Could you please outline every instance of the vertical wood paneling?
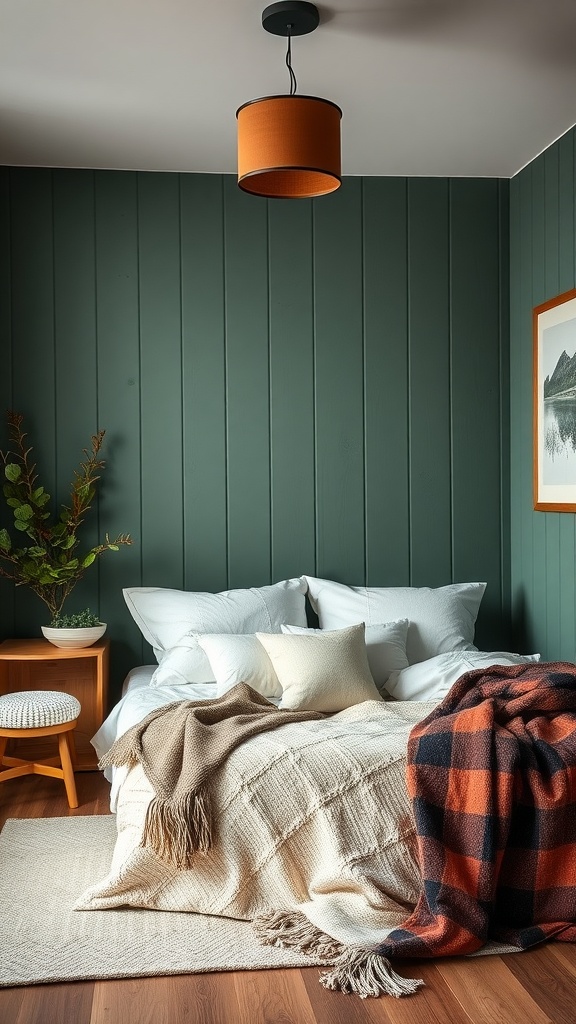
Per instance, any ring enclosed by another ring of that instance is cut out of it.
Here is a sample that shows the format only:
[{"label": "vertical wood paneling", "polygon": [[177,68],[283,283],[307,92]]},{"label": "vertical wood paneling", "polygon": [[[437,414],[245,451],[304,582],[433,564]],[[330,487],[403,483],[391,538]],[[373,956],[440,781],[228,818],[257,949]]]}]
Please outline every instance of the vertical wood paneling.
[{"label": "vertical wood paneling", "polygon": [[521,388],[521,398],[519,418],[519,436],[521,448],[517,455],[520,459],[521,473],[519,498],[520,504],[520,528],[521,538],[523,621],[522,634],[526,650],[535,650],[536,638],[534,627],[533,600],[533,565],[534,559],[532,526],[533,516],[532,401],[532,369],[533,363],[532,336],[532,170],[530,166],[520,183],[522,209],[526,210],[526,216],[522,217],[519,224],[521,273],[520,280],[520,304],[518,328],[526,340],[520,354],[519,377],[514,386]]},{"label": "vertical wood paneling", "polygon": [[[99,427],[97,420],[97,390],[98,384],[96,342],[95,297],[94,173],[64,170],[53,178],[54,224],[54,301],[56,448],[57,454],[56,477],[56,494],[67,497],[74,472],[83,456],[83,449],[90,450],[90,439]],[[98,613],[98,565],[96,565],[75,588],[67,604],[68,612],[80,611],[87,606]],[[98,506],[96,501],[84,522],[79,553],[83,554],[99,541]]]},{"label": "vertical wood paneling", "polygon": [[407,211],[407,180],[400,178],[368,178],[363,181],[363,231],[365,364],[366,582],[370,585],[403,585],[410,577],[409,459],[408,312]]},{"label": "vertical wood paneling", "polygon": [[[0,438],[0,450],[6,451],[8,445],[5,412],[13,407],[12,392],[11,302],[11,262],[10,258],[11,238],[10,179],[10,170],[5,167],[0,169],[0,411],[1,419]],[[10,582],[0,577],[0,599],[2,636],[15,635],[15,590]],[[13,519],[2,501],[0,508],[0,528],[7,528]],[[4,478],[3,465],[0,463],[0,472],[3,484]]]},{"label": "vertical wood paneling", "polygon": [[511,579],[511,623],[512,645],[514,650],[523,650],[525,643],[525,621],[524,617],[525,589],[517,582],[521,575],[523,540],[522,528],[523,484],[525,458],[520,457],[521,447],[525,440],[521,440],[523,408],[530,399],[530,394],[523,376],[522,348],[511,343],[522,332],[522,296],[521,291],[522,269],[522,237],[520,225],[521,198],[520,177],[516,176],[511,182],[510,195],[510,380],[515,382],[510,388],[510,520],[511,524],[510,547]]},{"label": "vertical wood paneling", "polygon": [[[533,306],[575,286],[574,130],[573,129],[519,174],[511,186],[511,296],[513,316],[511,322],[511,404],[512,528],[511,573],[513,599],[517,617],[523,622],[525,639],[530,648],[540,650],[544,658],[574,660],[576,655],[574,575],[575,553],[575,516],[571,513],[545,513],[532,511],[532,351],[531,316]],[[515,495],[515,480],[520,476],[520,493]]]},{"label": "vertical wood paneling", "polygon": [[573,287],[575,278],[575,219],[576,211],[574,198],[575,186],[575,162],[574,158],[575,136],[574,131],[570,131],[557,142],[559,158],[558,179],[559,198],[558,251],[558,268],[560,293]]},{"label": "vertical wood paneling", "polygon": [[531,316],[534,305],[574,287],[575,210],[574,203],[574,133],[573,129],[523,170],[512,183],[510,217],[511,250],[510,257],[511,309],[510,346],[511,497],[511,586],[527,643],[550,659],[564,658],[572,661],[576,655],[574,577],[574,514],[533,512],[532,499],[532,347]]},{"label": "vertical wood paneling", "polygon": [[175,175],[159,174],[139,174],[138,181],[139,297],[140,305],[141,386],[142,542],[142,580],[144,585],[182,588],[184,575],[183,522],[182,402],[180,239],[179,177]]},{"label": "vertical wood paneling", "polygon": [[543,269],[544,291],[546,295],[558,294],[560,272],[559,261],[560,236],[559,215],[559,150],[557,146],[552,146],[543,154],[544,174],[544,201],[543,205],[544,219],[544,244],[542,252],[543,262]]},{"label": "vertical wood paneling", "polygon": [[269,582],[271,570],[270,534],[270,386],[268,329],[268,229],[267,204],[239,190],[233,177],[227,175],[224,182],[225,202],[225,244],[228,480],[228,522],[229,586],[234,587],[246,585],[258,586]]},{"label": "vertical wood paneling", "polygon": [[[495,609],[502,611],[502,567],[508,554],[499,529],[504,407],[498,388],[499,366],[506,356],[507,296],[500,287],[506,183],[416,179],[346,179],[338,194],[317,202],[263,202],[239,191],[232,176],[15,170],[11,198],[13,323],[1,321],[13,352],[15,397],[38,425],[50,485],[67,477],[69,464],[97,425],[106,428],[106,467],[94,529],[133,533],[135,546],[104,558],[89,585],[99,584],[99,607],[113,639],[113,693],[128,667],[152,658],[122,602],[122,586],[149,585],[211,590],[265,584],[287,576],[314,573],[353,584],[437,586],[459,579],[490,579],[491,589],[482,643],[496,645]],[[27,598],[13,628],[33,634],[37,626]]]},{"label": "vertical wood paneling", "polygon": [[[532,221],[532,277],[531,306],[544,302],[546,295],[546,228],[545,153],[531,163],[532,179],[531,199],[532,203],[531,217]],[[538,651],[546,636],[548,590],[546,550],[546,540],[547,516],[534,511],[531,516],[533,557],[532,562],[532,601],[533,633]]]},{"label": "vertical wood paneling", "polygon": [[224,590],[228,582],[227,519],[226,383],[225,364],[225,298],[222,176],[194,175],[181,176],[183,392],[183,427],[185,567],[184,587],[188,590]]},{"label": "vertical wood paneling", "polygon": [[[497,635],[502,622],[500,497],[501,493],[500,468],[493,455],[500,441],[500,355],[499,346],[486,342],[499,337],[499,222],[498,183],[494,180],[472,181],[457,179],[450,183],[451,355],[452,508],[453,538],[453,573],[455,581],[472,579],[475,569],[482,566],[482,578],[487,584],[476,641]],[[477,541],[474,549],[469,542],[472,535]],[[470,237],[474,237],[474,247],[470,248]]]},{"label": "vertical wood paneling", "polygon": [[[12,280],[12,322],[13,400],[14,410],[24,413],[29,442],[33,447],[40,482],[55,499],[57,455],[56,440],[56,409],[55,378],[53,209],[52,172],[48,170],[24,169],[11,174],[11,214],[12,236],[11,258]],[[26,636],[29,630],[33,635],[47,622],[49,613],[39,599],[25,588],[17,588],[15,598],[15,627],[17,635]],[[77,383],[81,396],[81,382]]]},{"label": "vertical wood paneling", "polygon": [[315,536],[314,353],[314,304],[312,258],[312,201],[294,204],[287,201],[269,203],[269,257],[270,297],[269,301],[271,430],[271,486],[272,576],[274,580],[315,572],[316,560]]},{"label": "vertical wood paneling", "polygon": [[[558,141],[559,166],[558,175],[558,294],[571,289],[575,281],[574,183],[575,179],[574,154],[574,132],[569,132]],[[558,656],[564,660],[573,660],[576,656],[576,609],[574,577],[565,567],[576,565],[575,529],[576,517],[562,513],[559,517],[559,645]]]},{"label": "vertical wood paneling", "polygon": [[137,658],[145,661],[142,634],[127,613],[122,594],[123,587],[142,585],[141,505],[140,386],[137,174],[105,171],[95,174],[96,299],[98,408],[98,423],[106,432],[104,454],[106,465],[100,492],[99,523],[101,534],[131,533],[133,545],[103,556],[99,563],[100,605],[114,648],[112,690],[115,696],[125,674]]},{"label": "vertical wood paneling", "polygon": [[500,350],[499,363],[500,385],[499,408],[500,432],[500,467],[501,539],[500,543],[502,611],[500,636],[510,645],[512,625],[511,604],[511,560],[510,556],[511,534],[511,490],[510,485],[511,471],[510,432],[510,317],[511,313],[510,302],[510,188],[508,180],[499,180],[498,185],[499,249],[499,316]]},{"label": "vertical wood paneling", "polygon": [[[557,145],[548,149],[544,155],[544,245],[542,249],[544,289],[546,297],[559,294],[559,151]],[[546,515],[535,513],[535,519],[545,523],[545,538],[544,559],[546,575],[546,618],[545,622],[546,642],[553,650],[560,651],[560,578],[561,574],[560,553],[560,526],[561,514],[553,513]]]},{"label": "vertical wood paneling", "polygon": [[364,450],[363,335],[362,284],[362,227],[361,183],[359,179],[346,179],[340,191],[328,201],[314,205],[315,356],[316,424],[317,549],[317,575],[352,584],[363,583],[365,578]]},{"label": "vertical wood paneling", "polygon": [[444,180],[414,179],[409,182],[409,297],[410,447],[411,584],[417,586],[438,586],[452,576],[451,459],[450,410],[450,289],[449,266],[449,206],[448,183]]}]

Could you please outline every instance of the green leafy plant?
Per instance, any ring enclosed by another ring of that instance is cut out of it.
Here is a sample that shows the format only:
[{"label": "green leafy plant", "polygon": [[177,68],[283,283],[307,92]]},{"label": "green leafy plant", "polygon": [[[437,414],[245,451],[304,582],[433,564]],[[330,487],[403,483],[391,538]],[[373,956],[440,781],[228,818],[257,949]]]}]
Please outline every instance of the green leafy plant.
[{"label": "green leafy plant", "polygon": [[27,586],[48,606],[52,620],[61,612],[64,602],[90,566],[106,551],[118,551],[121,545],[130,545],[132,540],[129,534],[121,534],[112,541],[107,533],[103,542],[80,554],[79,530],[95,497],[99,473],[106,466],[100,455],[105,433],[104,429],[91,437],[91,449],[83,449],[84,459],[74,474],[70,489],[69,505],[63,504],[53,518],[49,510],[50,494],[37,483],[36,466],[31,460],[32,447],[27,445],[21,413],[8,412],[9,439],[14,450],[0,453],[4,466],[5,483],[2,491],[14,517],[13,526],[16,534],[29,541],[22,546],[16,545],[7,529],[0,529],[0,575],[12,579],[17,586]]},{"label": "green leafy plant", "polygon": [[101,625],[98,615],[91,612],[87,607],[84,611],[67,615],[57,614],[49,624],[49,628],[86,628],[95,627]]}]

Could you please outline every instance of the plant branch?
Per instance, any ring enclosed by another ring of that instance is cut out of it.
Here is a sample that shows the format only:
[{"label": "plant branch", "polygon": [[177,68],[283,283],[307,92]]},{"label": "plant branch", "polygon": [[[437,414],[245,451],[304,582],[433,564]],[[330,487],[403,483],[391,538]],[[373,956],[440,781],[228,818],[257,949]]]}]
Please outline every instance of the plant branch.
[{"label": "plant branch", "polygon": [[10,579],[18,586],[27,585],[49,608],[53,616],[59,612],[73,588],[83,577],[87,569],[106,551],[118,551],[121,546],[132,544],[131,535],[122,533],[112,541],[107,533],[104,543],[97,544],[80,557],[76,552],[79,544],[79,529],[92,505],[100,475],[105,463],[100,454],[105,434],[103,429],[91,437],[91,449],[83,449],[84,458],[71,483],[69,505],[62,505],[57,518],[52,519],[46,508],[51,499],[44,486],[37,486],[36,465],[30,459],[31,447],[27,447],[26,434],[23,429],[23,415],[11,411],[8,415],[9,439],[15,451],[0,452],[6,480],[3,490],[7,505],[13,511],[15,531],[22,537],[26,536],[32,543],[17,547],[7,529],[0,529],[0,557],[8,566],[0,566],[0,575]]}]

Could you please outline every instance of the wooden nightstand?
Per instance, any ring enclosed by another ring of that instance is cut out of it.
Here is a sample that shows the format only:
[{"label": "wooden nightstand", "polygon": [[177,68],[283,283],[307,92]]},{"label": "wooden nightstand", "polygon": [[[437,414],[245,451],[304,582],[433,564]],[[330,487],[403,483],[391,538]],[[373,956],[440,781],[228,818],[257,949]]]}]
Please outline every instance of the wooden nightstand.
[{"label": "wooden nightstand", "polygon": [[[77,754],[77,770],[97,770],[97,756],[89,741],[102,723],[107,710],[109,641],[104,639],[85,649],[60,649],[43,639],[7,640],[0,644],[0,693],[28,690],[55,690],[71,694],[79,700],[82,708],[74,734]],[[53,752],[45,740],[28,740],[25,745],[11,740],[10,755],[28,758],[49,757]]]}]

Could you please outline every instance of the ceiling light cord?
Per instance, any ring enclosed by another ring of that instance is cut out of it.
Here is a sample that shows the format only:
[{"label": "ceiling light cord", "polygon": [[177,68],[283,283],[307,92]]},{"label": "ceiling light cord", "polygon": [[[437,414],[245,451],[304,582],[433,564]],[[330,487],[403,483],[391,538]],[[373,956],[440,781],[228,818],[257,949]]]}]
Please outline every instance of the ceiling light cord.
[{"label": "ceiling light cord", "polygon": [[293,26],[289,23],[287,27],[289,31],[287,38],[286,67],[287,66],[290,78],[290,91],[289,95],[292,96],[296,94],[297,88],[297,83],[296,76],[292,67],[291,58],[291,38],[290,31]]}]

